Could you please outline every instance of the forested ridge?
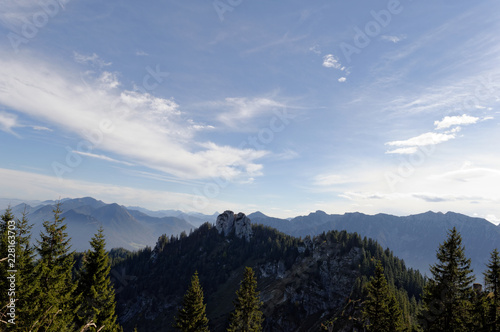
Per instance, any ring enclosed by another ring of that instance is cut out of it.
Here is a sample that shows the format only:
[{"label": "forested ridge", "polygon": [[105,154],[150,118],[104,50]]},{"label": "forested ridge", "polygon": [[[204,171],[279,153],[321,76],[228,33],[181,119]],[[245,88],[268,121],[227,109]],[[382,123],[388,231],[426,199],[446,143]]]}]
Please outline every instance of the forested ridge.
[{"label": "forested ridge", "polygon": [[[196,311],[201,328],[192,331],[286,331],[290,330],[311,331],[350,331],[354,329],[365,329],[370,331],[497,331],[500,327],[500,260],[497,251],[492,252],[485,276],[485,288],[473,287],[474,279],[459,233],[453,228],[437,251],[437,263],[431,267],[431,276],[426,279],[417,271],[409,268],[388,249],[384,249],[375,241],[342,231],[329,231],[314,237],[294,238],[262,225],[252,225],[252,236],[249,241],[234,234],[223,235],[209,222],[188,234],[184,232],[178,236],[161,235],[155,247],[132,252],[119,248],[106,252],[102,228],[90,239],[91,249],[84,253],[71,252],[71,241],[65,232],[66,225],[60,216],[62,211],[56,206],[53,220],[44,221],[44,230],[38,240],[31,234],[28,214],[16,220],[9,209],[4,212],[0,229],[1,257],[9,259],[15,252],[15,265],[9,260],[2,261],[0,267],[1,331],[152,331],[191,330],[183,322],[193,321],[190,315]],[[242,323],[249,314],[256,323],[252,328]],[[252,302],[252,313],[243,311]],[[15,298],[15,310],[11,309],[11,298]],[[188,310],[192,305],[197,310]]]}]

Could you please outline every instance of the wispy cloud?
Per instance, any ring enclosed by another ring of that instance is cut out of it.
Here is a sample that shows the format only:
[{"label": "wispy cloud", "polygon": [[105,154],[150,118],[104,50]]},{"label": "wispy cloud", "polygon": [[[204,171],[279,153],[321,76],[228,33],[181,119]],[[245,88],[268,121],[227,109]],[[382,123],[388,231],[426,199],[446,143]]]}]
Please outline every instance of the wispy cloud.
[{"label": "wispy cloud", "polygon": [[117,78],[116,74],[105,71],[101,74],[101,75],[98,80],[99,80],[103,89],[112,89],[117,88],[120,84],[120,83]]},{"label": "wispy cloud", "polygon": [[34,125],[36,126],[31,126],[31,128],[35,129],[33,130],[41,131],[45,131],[52,132],[53,130],[49,128],[42,126],[38,126]]},{"label": "wispy cloud", "polygon": [[347,68],[339,62],[339,59],[332,54],[328,54],[323,57],[323,61],[322,65],[327,68],[332,68],[337,69],[343,71]]},{"label": "wispy cloud", "polygon": [[5,112],[0,112],[0,130],[12,134],[16,136],[18,136],[13,130],[13,128],[18,126],[17,119],[17,117],[13,114]]},{"label": "wispy cloud", "polygon": [[248,120],[265,115],[272,116],[273,112],[278,109],[286,108],[286,104],[280,102],[268,97],[247,98],[243,97],[241,98],[227,98],[221,102],[215,102],[210,106],[224,109],[217,117],[219,121],[232,128],[237,128],[241,130],[245,130],[245,127],[251,129],[248,125]]},{"label": "wispy cloud", "polygon": [[418,152],[418,147],[412,146],[413,147],[400,148],[388,151],[385,152],[388,154],[413,154],[417,152]]},{"label": "wispy cloud", "polygon": [[439,121],[435,121],[434,124],[436,127],[436,129],[444,129],[457,125],[463,125],[474,124],[478,122],[479,118],[464,114],[461,116],[447,116],[443,118],[443,119]]},{"label": "wispy cloud", "polygon": [[341,83],[346,81],[347,80],[346,77],[340,77],[338,80],[338,82],[342,82]]},{"label": "wispy cloud", "polygon": [[73,153],[80,154],[80,155],[93,158],[121,164],[129,166],[134,166],[134,164],[127,162],[114,159],[104,155],[97,154],[86,152],[85,152],[74,150]]},{"label": "wispy cloud", "polygon": [[415,147],[433,145],[439,144],[455,138],[455,135],[451,134],[447,134],[431,132],[428,132],[415,137],[410,138],[406,140],[394,141],[388,142],[384,144],[391,146],[410,147]]},{"label": "wispy cloud", "polygon": [[75,51],[73,55],[74,55],[74,59],[77,63],[89,65],[99,68],[106,67],[104,66],[109,66],[113,63],[109,62],[106,62],[102,59],[95,53],[91,55],[87,55],[81,54]]},{"label": "wispy cloud", "polygon": [[401,35],[397,36],[391,35],[382,35],[380,38],[381,40],[391,42],[396,44],[397,43],[407,38],[406,35]]},{"label": "wispy cloud", "polygon": [[[197,210],[204,213],[212,213],[216,210],[220,210],[227,209],[227,206],[235,206],[234,202],[212,199],[208,210],[198,210],[198,208],[202,208],[192,202],[200,201],[203,198],[194,194],[189,194],[164,190],[142,189],[105,183],[67,179],[59,182],[57,177],[29,172],[14,170],[0,168],[0,183],[2,183],[2,189],[14,196],[21,197],[25,199],[57,199],[60,197],[73,197],[92,196],[109,203],[115,202],[125,205],[138,205],[152,209],[159,209],[172,208],[193,211]],[[242,206],[240,208],[244,211],[246,207]],[[25,181],[19,181],[19,179],[25,179]]]},{"label": "wispy cloud", "polygon": [[351,180],[345,176],[340,174],[318,174],[320,175],[316,175],[313,179],[313,184],[314,186],[325,187],[329,187],[348,183],[353,181]]},{"label": "wispy cloud", "polygon": [[[112,123],[112,128],[104,133],[105,137],[98,145],[99,150],[111,152],[133,162],[183,178],[191,179],[224,176],[230,179],[253,177],[260,174],[262,166],[255,161],[268,153],[248,148],[244,149],[218,145],[212,142],[198,142],[194,136],[196,132],[189,122],[185,120],[177,104],[172,100],[155,97],[150,94],[128,91],[102,90],[102,81],[97,79],[84,85],[72,79],[78,74],[32,58],[18,58],[7,60],[0,55],[0,103],[14,110],[21,112],[55,126],[69,130],[81,135],[100,129],[99,125],[104,119]],[[260,109],[282,105],[269,100],[254,101],[249,103],[234,100],[229,102],[239,106],[240,116],[249,116]],[[4,123],[12,128],[12,119],[4,116]],[[249,104],[254,106],[246,108]]]}]

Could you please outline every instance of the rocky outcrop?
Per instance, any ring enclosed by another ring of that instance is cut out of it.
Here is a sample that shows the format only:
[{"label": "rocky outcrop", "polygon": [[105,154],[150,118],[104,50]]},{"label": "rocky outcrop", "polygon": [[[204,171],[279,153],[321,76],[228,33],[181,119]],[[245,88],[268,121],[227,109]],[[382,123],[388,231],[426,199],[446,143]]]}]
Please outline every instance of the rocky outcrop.
[{"label": "rocky outcrop", "polygon": [[226,236],[230,235],[234,231],[236,236],[239,238],[245,238],[248,242],[252,235],[251,220],[243,213],[239,212],[236,216],[233,211],[228,210],[218,216],[216,222],[216,228],[220,234],[224,234]]},{"label": "rocky outcrop", "polygon": [[313,250],[312,255],[300,256],[291,268],[286,269],[282,261],[267,262],[257,267],[260,283],[265,286],[261,290],[261,299],[263,303],[263,311],[266,317],[265,331],[302,331],[301,326],[304,322],[313,318],[317,319],[318,323],[306,331],[319,331],[320,323],[341,310],[350,294],[356,279],[359,275],[357,267],[362,259],[362,249],[354,246],[348,253],[343,253],[340,245],[329,243],[314,242],[309,238],[309,249]]}]

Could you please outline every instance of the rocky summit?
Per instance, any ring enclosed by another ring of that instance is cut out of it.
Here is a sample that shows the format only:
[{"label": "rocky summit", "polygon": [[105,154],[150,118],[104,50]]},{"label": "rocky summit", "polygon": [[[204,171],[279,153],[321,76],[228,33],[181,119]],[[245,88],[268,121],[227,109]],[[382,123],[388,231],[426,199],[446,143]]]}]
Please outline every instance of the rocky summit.
[{"label": "rocky summit", "polygon": [[236,216],[233,211],[226,210],[221,214],[217,217],[216,224],[216,228],[220,234],[224,234],[226,236],[230,235],[234,231],[236,236],[239,238],[245,238],[248,242],[252,235],[251,220],[243,213],[239,212]]}]

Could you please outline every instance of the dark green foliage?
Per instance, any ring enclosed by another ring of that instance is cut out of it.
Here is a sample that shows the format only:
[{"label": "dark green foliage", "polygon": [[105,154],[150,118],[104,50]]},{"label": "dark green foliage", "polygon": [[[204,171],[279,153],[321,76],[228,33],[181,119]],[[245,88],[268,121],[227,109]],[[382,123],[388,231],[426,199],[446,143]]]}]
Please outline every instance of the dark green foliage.
[{"label": "dark green foliage", "polygon": [[204,298],[203,291],[198,278],[198,272],[195,272],[191,279],[191,284],[183,298],[182,304],[182,308],[180,308],[176,317],[174,327],[183,332],[208,332],[208,319],[206,316],[206,306],[204,303]]},{"label": "dark green foliage", "polygon": [[500,262],[499,251],[495,249],[491,254],[491,258],[487,267],[488,268],[484,274],[485,278],[485,285],[487,312],[487,316],[486,331],[500,331]]},{"label": "dark green foliage", "polygon": [[257,281],[252,268],[246,266],[244,276],[239,289],[236,293],[237,297],[234,302],[235,310],[231,315],[229,327],[227,331],[230,332],[258,332],[262,331],[262,326],[263,320],[261,308],[262,304],[259,293],[257,290]]},{"label": "dark green foliage", "polygon": [[439,246],[437,253],[438,263],[430,267],[432,277],[426,285],[423,300],[424,307],[421,316],[421,324],[425,331],[469,331],[471,323],[471,315],[472,305],[471,301],[472,293],[472,283],[474,280],[470,266],[471,262],[465,255],[465,249],[462,245],[462,240],[460,235],[454,227],[449,233],[447,238],[443,244]]},{"label": "dark green foliage", "polygon": [[89,327],[89,331],[93,331],[112,332],[119,331],[119,327],[116,322],[115,307],[115,293],[110,281],[110,270],[109,257],[105,250],[105,241],[102,226],[90,242],[92,249],[85,253],[78,283],[77,293],[80,297],[80,306],[78,312],[80,326],[86,325],[92,322],[97,327]]},{"label": "dark green foliage", "polygon": [[36,248],[39,255],[40,259],[34,270],[35,277],[34,284],[35,289],[32,296],[31,306],[33,319],[36,320],[33,326],[33,331],[54,331],[61,332],[74,330],[73,321],[78,299],[75,295],[76,284],[72,281],[72,268],[74,263],[72,253],[69,252],[70,248],[69,239],[66,232],[66,224],[63,223],[64,219],[60,217],[61,213],[60,204],[57,204],[53,211],[54,215],[54,221],[44,221],[43,224],[45,231],[40,234],[41,240]]},{"label": "dark green foliage", "polygon": [[376,267],[375,274],[367,285],[368,295],[363,307],[363,315],[366,320],[365,326],[367,327],[368,331],[403,331],[403,318],[401,310],[394,294],[391,290],[384,275],[384,270],[380,261]]},{"label": "dark green foliage", "polygon": [[[114,279],[117,290],[118,315],[123,314],[129,304],[144,296],[153,301],[152,310],[157,306],[178,301],[179,305],[185,291],[188,287],[193,271],[197,271],[203,288],[207,305],[207,315],[214,327],[219,329],[225,326],[231,310],[232,297],[238,286],[233,278],[245,266],[284,263],[285,269],[292,270],[305,259],[312,258],[315,248],[324,247],[334,251],[339,257],[356,253],[356,258],[352,262],[351,269],[358,272],[358,281],[354,277],[351,298],[357,304],[363,297],[363,287],[374,273],[376,260],[380,260],[385,270],[385,276],[394,293],[403,313],[406,326],[413,326],[424,280],[418,271],[406,268],[404,262],[393,256],[392,252],[383,249],[374,241],[343,231],[330,231],[313,238],[307,237],[303,240],[286,235],[271,228],[258,225],[252,227],[253,235],[250,242],[232,235],[223,237],[212,224],[206,223],[195,230],[188,236],[161,236],[153,250],[147,248],[131,253],[122,261],[113,266],[113,270],[119,272],[122,277]],[[124,323],[124,328],[132,331],[136,324],[140,329],[155,331],[172,325],[176,310],[166,309],[155,319],[145,319],[146,310],[138,314],[131,320]],[[301,324],[307,314],[299,304],[290,302],[281,314],[291,317]],[[352,314],[345,310],[346,316],[335,321],[340,326],[349,325],[354,321],[350,318],[361,320],[360,310],[354,308]],[[306,280],[313,283],[322,282],[319,272],[320,263],[317,270],[307,275],[298,274],[294,280]],[[263,328],[270,328],[271,320],[265,319]],[[325,320],[333,318],[341,313],[332,313]],[[321,321],[316,321],[319,330]]]}]

